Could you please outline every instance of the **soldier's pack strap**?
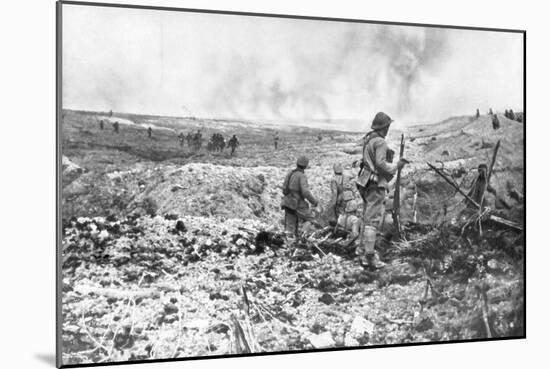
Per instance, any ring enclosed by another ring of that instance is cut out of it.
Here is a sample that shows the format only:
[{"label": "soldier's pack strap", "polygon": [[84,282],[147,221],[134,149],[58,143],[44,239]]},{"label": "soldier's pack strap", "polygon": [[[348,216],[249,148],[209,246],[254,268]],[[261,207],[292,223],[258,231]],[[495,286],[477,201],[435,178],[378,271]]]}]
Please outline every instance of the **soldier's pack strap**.
[{"label": "soldier's pack strap", "polygon": [[[290,192],[290,187],[289,189],[290,181],[291,179],[294,174],[300,170],[297,168],[291,171],[291,172],[286,179],[283,189],[283,195],[287,196]],[[300,193],[301,191],[301,186],[300,188]]]},{"label": "soldier's pack strap", "polygon": [[365,151],[367,148],[367,146],[370,141],[376,133],[375,131],[370,131],[365,137],[363,145],[363,149],[362,154],[363,152],[363,157],[366,158],[366,163],[368,166],[369,171],[374,174],[377,175],[377,173],[371,157],[370,152],[367,152],[367,155],[365,155]]}]

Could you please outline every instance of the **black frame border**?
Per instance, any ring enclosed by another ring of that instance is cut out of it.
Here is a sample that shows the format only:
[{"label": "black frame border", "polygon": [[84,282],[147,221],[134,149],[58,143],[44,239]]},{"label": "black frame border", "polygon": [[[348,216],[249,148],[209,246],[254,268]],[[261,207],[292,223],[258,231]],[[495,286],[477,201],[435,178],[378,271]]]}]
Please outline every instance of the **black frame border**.
[{"label": "black frame border", "polygon": [[[232,358],[295,354],[363,350],[374,348],[389,348],[436,345],[459,343],[474,343],[526,339],[527,285],[526,260],[527,256],[527,242],[526,226],[527,213],[526,208],[527,199],[526,195],[527,181],[526,171],[527,153],[527,133],[526,129],[527,115],[527,30],[495,28],[407,22],[366,20],[362,19],[336,18],[327,17],[233,11],[141,5],[93,2],[66,0],[56,0],[56,7],[56,105],[56,248],[56,338],[56,368],[73,368],[156,363]],[[283,351],[242,354],[221,355],[158,359],[63,365],[62,360],[62,302],[61,297],[62,279],[61,275],[62,255],[62,215],[61,211],[62,189],[62,135],[61,119],[62,115],[62,26],[63,21],[62,12],[62,5],[72,5],[149,10],[209,14],[229,15],[306,20],[402,26],[417,27],[440,28],[463,30],[498,32],[523,34],[523,155],[524,203],[524,302],[524,330],[523,335],[505,337],[473,339],[469,340],[454,340],[434,342],[426,342],[350,347],[338,347],[322,349]]]}]

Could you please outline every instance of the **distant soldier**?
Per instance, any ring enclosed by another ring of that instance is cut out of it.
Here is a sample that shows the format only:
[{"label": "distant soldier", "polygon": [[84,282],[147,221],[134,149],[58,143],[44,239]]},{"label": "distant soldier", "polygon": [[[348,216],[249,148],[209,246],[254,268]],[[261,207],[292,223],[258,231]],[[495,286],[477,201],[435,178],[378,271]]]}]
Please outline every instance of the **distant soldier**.
[{"label": "distant soldier", "polygon": [[317,208],[319,203],[310,191],[305,171],[309,163],[308,157],[301,156],[296,160],[297,167],[289,172],[286,176],[283,185],[283,198],[281,203],[281,207],[285,212],[284,221],[285,233],[290,236],[297,236],[299,231],[299,225],[300,221],[309,221],[315,218],[309,208],[308,202]]},{"label": "distant soldier", "polygon": [[104,130],[104,121],[102,118],[99,123],[100,123],[100,130]]},{"label": "distant soldier", "polygon": [[214,146],[215,146],[212,140],[213,139],[209,140],[206,147],[207,151],[214,151]]},{"label": "distant soldier", "polygon": [[476,109],[476,117],[475,115],[476,119],[479,119],[480,115],[480,113],[479,109],[480,108]]},{"label": "distant soldier", "polygon": [[516,120],[516,115],[511,108],[509,111],[509,119],[514,120]]},{"label": "distant soldier", "polygon": [[509,119],[510,119],[509,112],[506,108],[505,111],[504,116]]},{"label": "distant soldier", "polygon": [[489,110],[489,115],[493,116],[491,115],[493,115],[493,111],[491,107]]},{"label": "distant soldier", "polygon": [[274,149],[277,150],[278,146],[279,137],[278,134],[276,134],[273,139],[274,141]]},{"label": "distant soldier", "polygon": [[364,138],[362,155],[361,168],[356,184],[363,201],[363,225],[358,248],[357,250],[362,259],[362,264],[367,267],[374,268],[381,267],[383,264],[375,260],[375,245],[377,238],[377,231],[381,222],[386,194],[388,190],[388,183],[394,176],[398,169],[402,168],[407,161],[401,158],[396,165],[388,161],[388,148],[385,138],[393,121],[389,116],[382,112],[378,112],[375,116],[372,122],[371,129]]},{"label": "distant soldier", "polygon": [[206,151],[215,151],[216,143],[216,135],[217,134],[213,133],[210,138],[210,139],[207,143],[206,149],[208,150]]},{"label": "distant soldier", "polygon": [[109,116],[110,117],[112,117],[113,113],[112,109],[111,111],[110,109]]},{"label": "distant soldier", "polygon": [[119,122],[117,121],[116,120],[113,124],[114,131],[115,133],[119,133]]},{"label": "distant soldier", "polygon": [[186,136],[186,139],[188,147],[190,148],[192,147],[193,135],[190,133],[189,132]]},{"label": "distant soldier", "polygon": [[224,135],[218,134],[219,140],[218,148],[220,152],[224,150],[226,145],[225,140],[223,136]]},{"label": "distant soldier", "polygon": [[183,133],[184,132],[180,132],[178,136],[178,140],[179,140],[180,147],[183,147],[184,145],[185,137]]},{"label": "distant soldier", "polygon": [[148,134],[148,137],[151,138],[152,138],[152,128],[149,126],[147,130]]},{"label": "distant soldier", "polygon": [[320,133],[317,138],[319,140],[317,141],[322,141],[322,137]]},{"label": "distant soldier", "polygon": [[232,157],[236,149],[239,145],[240,144],[238,139],[237,139],[236,135],[233,135],[230,140],[229,139],[228,145],[231,149],[231,155]]},{"label": "distant soldier", "polygon": [[492,125],[494,130],[496,130],[500,128],[500,122],[497,115],[496,114],[492,116]]},{"label": "distant soldier", "polygon": [[197,131],[193,138],[195,150],[197,151],[200,150],[200,149],[202,145],[202,134],[199,129]]}]

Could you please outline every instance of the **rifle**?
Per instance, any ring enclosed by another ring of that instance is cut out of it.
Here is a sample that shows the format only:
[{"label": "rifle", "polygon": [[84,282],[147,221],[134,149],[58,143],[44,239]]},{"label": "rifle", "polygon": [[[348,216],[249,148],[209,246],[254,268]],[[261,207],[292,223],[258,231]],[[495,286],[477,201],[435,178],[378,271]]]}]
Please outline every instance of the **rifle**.
[{"label": "rifle", "polygon": [[[399,237],[401,237],[402,231],[400,220],[400,191],[401,173],[401,169],[398,169],[395,184],[395,188],[393,202],[393,210],[392,215],[395,228],[397,233]],[[404,134],[402,134],[401,137],[400,150],[399,159],[402,159],[404,154]]]}]

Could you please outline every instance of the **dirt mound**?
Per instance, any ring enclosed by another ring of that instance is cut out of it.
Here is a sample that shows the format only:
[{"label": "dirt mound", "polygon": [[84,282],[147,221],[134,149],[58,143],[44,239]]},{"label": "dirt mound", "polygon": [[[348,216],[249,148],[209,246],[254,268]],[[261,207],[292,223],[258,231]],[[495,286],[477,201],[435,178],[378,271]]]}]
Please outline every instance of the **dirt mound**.
[{"label": "dirt mound", "polygon": [[63,187],[71,183],[79,177],[85,170],[73,162],[67,157],[63,155],[62,160],[62,183]]},{"label": "dirt mound", "polygon": [[[282,194],[282,184],[288,169],[273,167],[232,167],[217,165],[192,163],[179,167],[170,169],[164,173],[164,179],[149,191],[145,191],[142,195],[137,197],[135,201],[140,201],[144,196],[148,196],[156,200],[160,214],[174,213],[180,215],[211,216],[220,218],[259,219],[270,220],[280,218],[281,214],[280,205]],[[311,188],[314,193],[327,201],[329,196],[328,179],[331,171],[320,167],[314,167],[307,171]]]}]

